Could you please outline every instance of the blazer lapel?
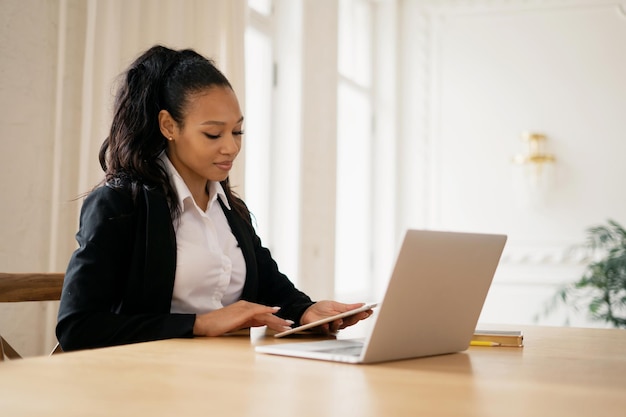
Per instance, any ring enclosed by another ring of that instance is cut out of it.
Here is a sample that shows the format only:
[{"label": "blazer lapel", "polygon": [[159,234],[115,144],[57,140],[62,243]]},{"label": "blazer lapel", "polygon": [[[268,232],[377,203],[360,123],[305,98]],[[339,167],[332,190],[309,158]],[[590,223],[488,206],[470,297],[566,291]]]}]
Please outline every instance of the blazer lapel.
[{"label": "blazer lapel", "polygon": [[[176,237],[167,200],[159,193],[149,190],[144,187],[143,192],[145,199],[145,231],[143,235],[145,246],[145,254],[143,266],[143,289],[144,299],[147,305],[158,305],[158,310],[169,312],[174,283],[176,266]],[[138,229],[144,227],[138,224]],[[138,238],[142,235],[140,231]]]}]

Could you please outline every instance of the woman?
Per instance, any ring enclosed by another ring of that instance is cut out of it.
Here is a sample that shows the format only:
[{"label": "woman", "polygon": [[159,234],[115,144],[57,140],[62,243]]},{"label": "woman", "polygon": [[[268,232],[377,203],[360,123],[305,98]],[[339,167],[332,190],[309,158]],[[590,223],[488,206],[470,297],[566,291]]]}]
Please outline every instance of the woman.
[{"label": "woman", "polygon": [[[77,238],[79,246],[70,259],[65,278],[56,331],[58,339],[64,351],[179,337],[216,336],[240,329],[265,325],[276,331],[283,331],[295,323],[305,324],[362,306],[331,301],[314,302],[283,275],[253,229],[248,208],[229,188],[228,174],[241,148],[244,119],[231,84],[211,61],[191,50],[176,51],[156,45],[146,51],[129,67],[118,89],[110,133],[101,148],[99,158],[105,174],[105,183],[93,190],[84,201]],[[322,330],[332,332],[368,317],[370,311],[325,326]]]}]

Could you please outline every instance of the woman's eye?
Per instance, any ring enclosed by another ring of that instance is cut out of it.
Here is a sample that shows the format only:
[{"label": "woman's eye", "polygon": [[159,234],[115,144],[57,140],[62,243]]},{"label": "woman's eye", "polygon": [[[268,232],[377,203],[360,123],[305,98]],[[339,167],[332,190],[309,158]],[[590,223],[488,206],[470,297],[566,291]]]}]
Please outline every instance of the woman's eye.
[{"label": "woman's eye", "polygon": [[[222,137],[222,134],[219,134],[215,135],[205,132],[204,131],[204,135],[208,138],[212,140],[214,140],[218,139]],[[234,136],[242,136],[244,133],[243,129],[238,131],[233,131],[232,134]]]}]

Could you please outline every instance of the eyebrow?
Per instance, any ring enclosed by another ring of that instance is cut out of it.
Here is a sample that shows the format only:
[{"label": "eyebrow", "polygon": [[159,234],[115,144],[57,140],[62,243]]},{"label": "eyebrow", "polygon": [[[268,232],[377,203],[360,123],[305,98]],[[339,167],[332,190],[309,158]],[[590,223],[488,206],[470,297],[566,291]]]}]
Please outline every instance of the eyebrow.
[{"label": "eyebrow", "polygon": [[[219,121],[213,121],[209,120],[202,123],[200,124],[203,125],[225,125],[226,123],[227,122]],[[236,124],[242,123],[244,119],[243,115],[237,122]]]}]

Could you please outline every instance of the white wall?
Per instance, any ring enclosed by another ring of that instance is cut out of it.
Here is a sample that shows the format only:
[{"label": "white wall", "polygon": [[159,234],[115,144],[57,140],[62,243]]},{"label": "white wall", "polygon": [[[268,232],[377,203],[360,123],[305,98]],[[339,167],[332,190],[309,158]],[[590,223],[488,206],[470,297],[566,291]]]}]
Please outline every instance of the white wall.
[{"label": "white wall", "polygon": [[[584,229],[612,218],[624,224],[626,220],[626,195],[620,191],[626,171],[622,156],[626,153],[626,143],[623,139],[626,122],[621,110],[626,108],[626,55],[619,52],[626,39],[626,18],[621,1],[475,1],[471,2],[406,0],[405,5],[405,25],[420,42],[406,43],[404,56],[409,57],[404,66],[416,70],[404,77],[421,80],[412,94],[420,96],[423,104],[404,108],[406,120],[415,120],[417,126],[414,135],[425,170],[420,215],[406,216],[406,224],[422,224],[430,228],[507,233],[509,240],[481,318],[485,322],[508,323],[532,323],[560,284],[579,278],[582,269],[579,256],[568,253],[568,248],[584,241]],[[520,137],[525,130],[548,135],[547,149],[556,156],[556,163],[547,169],[540,187],[529,187],[527,174],[511,162],[513,156],[524,149]],[[540,321],[545,324],[562,324],[566,317],[562,312]],[[570,324],[589,325],[583,314],[570,314]],[[411,26],[421,20],[420,27]],[[410,184],[404,190],[411,193]]]}]

